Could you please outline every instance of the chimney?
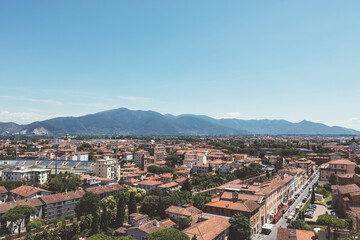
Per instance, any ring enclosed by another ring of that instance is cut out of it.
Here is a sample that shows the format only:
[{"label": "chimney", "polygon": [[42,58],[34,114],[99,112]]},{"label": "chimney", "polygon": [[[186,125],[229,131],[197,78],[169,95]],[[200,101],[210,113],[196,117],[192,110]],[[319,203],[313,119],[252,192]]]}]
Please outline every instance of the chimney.
[{"label": "chimney", "polygon": [[232,195],[232,197],[233,201],[237,201],[238,199],[238,193],[237,192],[233,192]]}]

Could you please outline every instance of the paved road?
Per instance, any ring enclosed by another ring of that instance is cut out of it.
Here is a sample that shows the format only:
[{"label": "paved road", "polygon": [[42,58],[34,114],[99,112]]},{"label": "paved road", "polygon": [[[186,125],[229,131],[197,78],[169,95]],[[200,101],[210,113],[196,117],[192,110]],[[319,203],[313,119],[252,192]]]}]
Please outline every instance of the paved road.
[{"label": "paved road", "polygon": [[[275,240],[277,235],[277,229],[281,227],[283,228],[287,228],[288,223],[286,221],[285,216],[289,215],[292,211],[295,211],[295,209],[298,203],[302,203],[303,198],[305,197],[309,190],[318,179],[319,177],[319,172],[318,172],[314,175],[314,179],[311,182],[300,195],[295,201],[294,204],[290,207],[279,221],[278,223],[274,225],[272,232],[268,235],[258,234],[253,237],[254,240]],[[295,192],[294,196],[296,194]]]}]

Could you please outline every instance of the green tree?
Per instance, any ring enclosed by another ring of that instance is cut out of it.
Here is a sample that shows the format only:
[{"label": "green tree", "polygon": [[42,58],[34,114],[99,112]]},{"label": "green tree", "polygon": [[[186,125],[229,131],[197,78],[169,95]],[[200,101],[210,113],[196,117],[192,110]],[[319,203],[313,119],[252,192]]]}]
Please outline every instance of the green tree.
[{"label": "green tree", "polygon": [[181,191],[189,191],[190,193],[191,189],[191,184],[189,179],[187,178],[184,182],[181,188]]},{"label": "green tree", "polygon": [[2,215],[2,220],[7,221],[9,221],[17,226],[19,235],[21,232],[21,226],[24,221],[29,218],[31,214],[34,214],[38,212],[38,210],[34,207],[33,207],[26,205],[18,205],[20,206],[15,206],[15,207],[9,210]]},{"label": "green tree", "polygon": [[208,172],[212,172],[213,169],[212,168],[210,163],[209,162],[208,168]]},{"label": "green tree", "polygon": [[62,192],[69,191],[77,190],[82,184],[83,183],[80,177],[81,176],[70,174],[60,174],[57,176],[49,179],[48,184],[48,189],[53,192],[58,193]]},{"label": "green tree", "polygon": [[303,230],[307,230],[311,231],[313,229],[303,220],[301,219],[297,219],[293,221],[288,225],[288,228],[295,229]]},{"label": "green tree", "polygon": [[35,220],[33,221],[32,221],[26,224],[26,229],[28,232],[32,229],[41,229],[39,228],[43,225],[42,222],[43,221]]},{"label": "green tree", "polygon": [[93,213],[93,220],[92,224],[91,229],[92,234],[96,234],[100,232],[100,217],[98,212],[97,211],[94,215]]},{"label": "green tree", "polygon": [[338,217],[327,214],[323,214],[323,215],[318,216],[317,223],[322,225],[326,225],[328,233],[327,236],[329,239],[331,228],[332,228],[336,230],[338,229],[342,229],[346,228],[348,224],[347,222],[340,219]]},{"label": "green tree", "polygon": [[169,167],[174,167],[178,165],[181,165],[181,160],[178,155],[177,155],[173,152],[169,154],[166,159],[166,165]]},{"label": "green tree", "polygon": [[211,198],[205,194],[201,193],[194,195],[193,198],[193,205],[197,208],[203,211],[205,210],[205,204],[211,201]]},{"label": "green tree", "polygon": [[266,170],[266,178],[270,178],[270,174],[268,170]]},{"label": "green tree", "polygon": [[161,195],[159,198],[158,205],[157,210],[158,208],[158,213],[157,215],[162,219],[166,218],[165,217],[165,210],[163,201]]},{"label": "green tree", "polygon": [[177,227],[178,225],[179,230],[182,230],[188,227],[191,221],[191,218],[189,217],[180,217],[178,220]]},{"label": "green tree", "polygon": [[251,229],[248,218],[246,218],[243,214],[239,213],[236,213],[229,221],[229,222],[231,225],[230,227],[229,240],[237,240],[239,239],[250,240],[251,233]]},{"label": "green tree", "polygon": [[168,228],[164,229],[161,229],[147,235],[146,238],[148,240],[170,240],[168,239],[175,240],[190,240],[190,238],[184,233],[174,228]]},{"label": "green tree", "polygon": [[358,240],[360,239],[360,235],[356,233],[358,232],[355,231],[350,231],[352,232],[349,232],[347,236],[344,238],[339,238],[339,240]]},{"label": "green tree", "polygon": [[83,216],[90,214],[94,216],[95,215],[99,212],[100,204],[100,199],[99,195],[92,192],[86,192],[80,200],[75,207],[75,211],[78,217]]},{"label": "green tree", "polygon": [[191,240],[197,240],[197,238],[196,233],[192,238]]},{"label": "green tree", "polygon": [[311,204],[314,204],[315,200],[315,188],[313,185],[312,189],[311,198]]},{"label": "green tree", "polygon": [[118,196],[117,205],[116,225],[117,229],[118,228],[122,226],[125,219],[125,202],[124,195],[121,191]]},{"label": "green tree", "polygon": [[109,220],[110,216],[109,217],[107,209],[106,204],[102,204],[102,210],[103,208],[101,218],[101,225],[100,223],[102,231],[106,232],[109,224]]},{"label": "green tree", "polygon": [[337,183],[337,176],[333,173],[332,173],[329,178],[328,180],[331,186],[332,185],[336,185]]},{"label": "green tree", "polygon": [[112,240],[112,238],[108,236],[103,233],[98,233],[100,234],[96,234],[91,236],[86,239],[88,240]]},{"label": "green tree", "polygon": [[136,203],[135,194],[136,193],[132,192],[131,191],[128,205],[128,213],[130,217],[130,214],[135,213],[137,212],[137,208]]},{"label": "green tree", "polygon": [[360,174],[360,167],[355,167],[355,172],[356,174]]}]

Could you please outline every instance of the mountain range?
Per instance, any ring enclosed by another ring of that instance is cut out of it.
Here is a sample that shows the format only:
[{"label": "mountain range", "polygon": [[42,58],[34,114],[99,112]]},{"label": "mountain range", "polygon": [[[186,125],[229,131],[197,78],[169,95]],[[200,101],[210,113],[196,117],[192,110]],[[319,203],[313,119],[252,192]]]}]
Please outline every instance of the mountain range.
[{"label": "mountain range", "polygon": [[331,127],[324,124],[307,121],[302,121],[297,123],[293,123],[285,120],[251,120],[229,119],[217,119],[202,115],[185,114],[177,116],[169,114],[164,115],[154,111],[130,110],[123,107],[118,109],[110,110],[78,117],[61,117],[20,125],[12,122],[4,123],[0,123],[0,135],[63,135],[67,134],[74,135],[171,135],[175,136],[194,135],[251,135],[255,134],[264,135],[356,135],[360,134],[357,130],[335,126]]}]

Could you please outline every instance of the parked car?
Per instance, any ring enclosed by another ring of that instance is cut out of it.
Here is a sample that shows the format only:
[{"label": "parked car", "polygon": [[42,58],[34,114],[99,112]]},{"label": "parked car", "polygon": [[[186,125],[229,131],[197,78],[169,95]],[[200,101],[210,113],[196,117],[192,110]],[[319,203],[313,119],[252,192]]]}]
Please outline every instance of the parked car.
[{"label": "parked car", "polygon": [[330,210],[332,209],[336,209],[334,206],[330,205],[326,208]]},{"label": "parked car", "polygon": [[304,204],[307,200],[307,199],[306,196],[302,201]]}]

